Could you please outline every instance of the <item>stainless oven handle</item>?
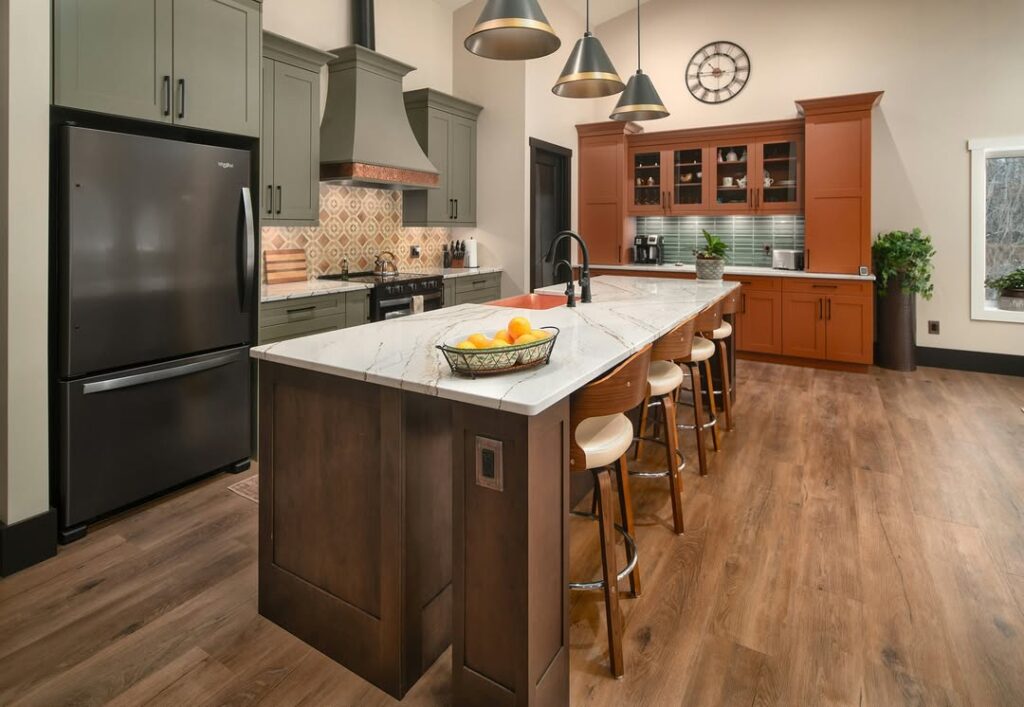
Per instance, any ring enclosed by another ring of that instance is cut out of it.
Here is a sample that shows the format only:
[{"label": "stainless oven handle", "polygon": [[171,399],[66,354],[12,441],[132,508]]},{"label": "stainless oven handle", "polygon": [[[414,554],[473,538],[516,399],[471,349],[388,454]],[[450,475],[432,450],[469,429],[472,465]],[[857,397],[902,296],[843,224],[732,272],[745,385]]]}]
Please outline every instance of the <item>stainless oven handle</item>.
[{"label": "stainless oven handle", "polygon": [[412,300],[411,297],[403,297],[405,298],[400,298],[388,300],[382,300],[378,302],[378,308],[383,309],[404,305],[411,305]]},{"label": "stainless oven handle", "polygon": [[233,353],[212,359],[159,370],[125,376],[107,380],[88,383],[83,386],[83,394],[87,395],[138,386],[159,381],[181,377],[224,366],[237,361],[238,355]]}]

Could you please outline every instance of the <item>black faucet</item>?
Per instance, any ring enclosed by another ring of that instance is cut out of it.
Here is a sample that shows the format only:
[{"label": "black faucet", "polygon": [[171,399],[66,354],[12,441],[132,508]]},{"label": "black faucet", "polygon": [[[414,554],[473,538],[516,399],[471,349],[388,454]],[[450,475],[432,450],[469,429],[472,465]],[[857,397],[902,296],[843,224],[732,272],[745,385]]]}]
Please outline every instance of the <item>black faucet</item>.
[{"label": "black faucet", "polygon": [[554,265],[554,275],[557,282],[558,275],[559,271],[563,265],[569,270],[569,277],[567,281],[565,294],[567,298],[567,307],[571,308],[575,308],[575,291],[574,287],[572,266],[571,262],[565,259],[561,259]]},{"label": "black faucet", "polygon": [[591,303],[589,255],[588,249],[583,239],[576,233],[570,230],[565,230],[558,233],[550,245],[549,250],[544,259],[548,262],[552,262],[558,245],[563,239],[571,238],[577,241],[581,248],[583,260],[580,277],[581,299],[582,303]]}]

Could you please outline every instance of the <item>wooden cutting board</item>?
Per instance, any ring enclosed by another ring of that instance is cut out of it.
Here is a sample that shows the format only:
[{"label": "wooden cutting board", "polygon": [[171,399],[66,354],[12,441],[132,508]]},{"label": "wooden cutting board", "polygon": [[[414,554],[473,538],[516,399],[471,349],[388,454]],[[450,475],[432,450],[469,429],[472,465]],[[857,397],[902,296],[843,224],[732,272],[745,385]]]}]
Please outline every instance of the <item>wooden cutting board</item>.
[{"label": "wooden cutting board", "polygon": [[267,284],[277,284],[303,281],[307,280],[307,265],[305,249],[285,249],[274,251],[264,251],[265,280]]}]

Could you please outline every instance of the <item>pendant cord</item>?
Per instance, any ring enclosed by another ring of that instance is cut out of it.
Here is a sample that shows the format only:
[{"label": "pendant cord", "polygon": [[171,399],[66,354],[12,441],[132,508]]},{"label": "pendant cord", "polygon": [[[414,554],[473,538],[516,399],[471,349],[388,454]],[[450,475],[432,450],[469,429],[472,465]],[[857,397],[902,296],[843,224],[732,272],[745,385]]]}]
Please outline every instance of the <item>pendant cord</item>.
[{"label": "pendant cord", "polygon": [[637,0],[637,71],[639,72],[641,69],[640,42],[640,0]]},{"label": "pendant cord", "polygon": [[586,33],[590,33],[590,15],[589,6],[590,0],[586,0]]}]

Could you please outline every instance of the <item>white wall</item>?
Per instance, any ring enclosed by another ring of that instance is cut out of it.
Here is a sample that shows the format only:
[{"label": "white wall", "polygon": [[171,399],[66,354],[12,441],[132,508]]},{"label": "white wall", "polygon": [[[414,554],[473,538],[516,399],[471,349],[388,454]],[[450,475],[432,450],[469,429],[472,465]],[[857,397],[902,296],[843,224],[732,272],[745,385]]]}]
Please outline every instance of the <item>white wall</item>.
[{"label": "white wall", "polygon": [[47,325],[48,315],[48,187],[50,51],[50,3],[37,0],[10,0],[0,5],[4,81],[0,110],[0,151],[5,153],[0,172],[0,252],[0,305],[4,310],[0,317],[0,384],[0,420],[4,427],[0,436],[0,520],[9,525],[49,510]]},{"label": "white wall", "polygon": [[[986,0],[975,2],[921,0],[842,2],[737,0],[727,3],[682,3],[675,0],[652,0],[643,6],[643,62],[672,116],[644,124],[649,131],[788,118],[797,116],[793,100],[874,90],[887,92],[875,114],[873,137],[873,232],[920,227],[932,235],[937,249],[934,300],[918,302],[919,345],[1014,354],[1024,353],[1024,325],[969,320],[969,159],[965,144],[969,138],[1018,135],[1022,132],[1024,56],[1020,46],[1020,29],[1024,24],[1024,4],[1018,0]],[[697,48],[719,38],[743,45],[752,59],[751,81],[737,98],[718,106],[707,106],[690,97],[683,80],[686,63]],[[623,77],[635,70],[635,14],[628,13],[595,29]],[[590,119],[605,120],[616,99],[595,100]],[[929,318],[941,321],[942,335],[927,335]]]},{"label": "white wall", "polygon": [[[416,67],[405,79],[404,86],[406,90],[429,87],[451,94],[452,83],[451,12],[432,0],[376,0],[375,20],[376,28],[376,51]],[[263,0],[263,17],[265,29],[323,50],[330,50],[352,43],[351,0]]]}]

